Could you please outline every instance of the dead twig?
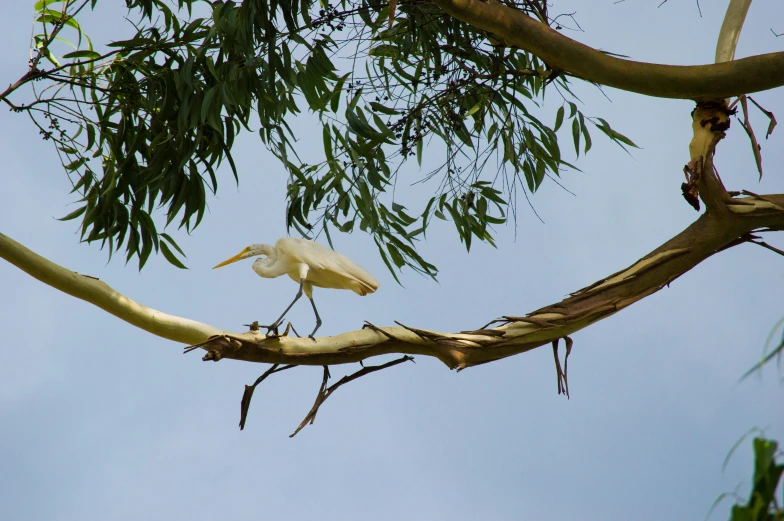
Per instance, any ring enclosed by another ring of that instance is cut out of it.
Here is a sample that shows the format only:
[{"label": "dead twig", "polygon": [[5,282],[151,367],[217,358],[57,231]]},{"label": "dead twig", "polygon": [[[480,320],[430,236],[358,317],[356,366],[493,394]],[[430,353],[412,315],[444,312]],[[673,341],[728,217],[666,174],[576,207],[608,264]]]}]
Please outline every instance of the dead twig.
[{"label": "dead twig", "polygon": [[363,325],[363,329],[367,328],[379,333],[386,337],[389,340],[397,341],[401,341],[400,339],[365,320],[365,324]]},{"label": "dead twig", "polygon": [[742,127],[746,132],[750,139],[753,152],[760,179],[762,178],[763,171],[762,170],[762,165],[761,148],[757,140],[754,132],[748,118],[748,109],[747,96],[743,95],[739,97],[744,119],[740,123]]},{"label": "dead twig", "polygon": [[688,165],[684,166],[684,171],[687,181],[681,185],[682,194],[684,198],[696,211],[700,210],[699,194],[698,185],[702,172],[702,160],[699,160],[695,163],[693,168]]},{"label": "dead twig", "polygon": [[241,346],[241,342],[226,335],[217,335],[209,338],[203,342],[185,347],[182,354],[186,354],[196,349],[204,346],[208,344],[211,344],[223,342],[231,346],[232,347],[236,348]]},{"label": "dead twig", "polygon": [[256,387],[269,376],[277,372],[279,372],[298,366],[291,364],[279,367],[279,364],[274,364],[257,379],[253,385],[245,385],[245,388],[241,402],[241,418],[239,424],[240,430],[244,429],[245,424],[251,400]]},{"label": "dead twig", "polygon": [[768,244],[766,242],[749,239],[750,240],[746,241],[763,247],[781,255],[784,256],[784,251]]},{"label": "dead twig", "polygon": [[506,325],[510,323],[509,319],[503,318],[498,318],[500,319],[495,319],[489,322],[480,328],[478,329],[481,330],[485,330],[490,326],[495,324]]},{"label": "dead twig", "polygon": [[767,116],[770,120],[769,126],[765,138],[767,139],[772,133],[777,124],[776,118],[772,112],[765,109],[760,105],[750,96],[748,96],[748,99],[762,112]]},{"label": "dead twig", "polygon": [[434,334],[430,332],[423,330],[407,326],[395,320],[395,323],[407,330],[410,331],[426,341],[438,341],[439,335]]},{"label": "dead twig", "polygon": [[558,354],[558,347],[560,339],[553,340],[552,342],[554,358],[557,374],[557,382],[558,394],[564,394],[569,400],[568,379],[567,375],[568,365],[568,360],[573,344],[573,340],[567,336],[562,338],[564,338],[566,345],[566,352],[563,369],[562,369]]},{"label": "dead twig", "polygon": [[564,337],[566,348],[566,352],[564,362],[564,371],[563,378],[564,382],[565,392],[567,399],[569,399],[568,378],[568,359],[572,349],[573,345],[573,341],[569,336]]},{"label": "dead twig", "polygon": [[314,404],[299,426],[289,437],[293,437],[309,424],[313,424],[320,407],[329,397],[335,391],[341,386],[365,375],[397,365],[405,362],[414,360],[412,356],[405,355],[405,356],[377,366],[367,366],[360,370],[350,375],[345,376],[333,385],[327,387],[327,382],[330,376],[328,366],[324,366],[324,372],[322,382]]}]

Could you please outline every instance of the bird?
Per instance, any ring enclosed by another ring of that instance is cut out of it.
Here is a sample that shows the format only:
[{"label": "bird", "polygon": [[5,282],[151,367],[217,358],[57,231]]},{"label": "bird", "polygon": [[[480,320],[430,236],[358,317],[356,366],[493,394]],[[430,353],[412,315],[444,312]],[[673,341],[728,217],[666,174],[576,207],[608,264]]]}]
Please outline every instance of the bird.
[{"label": "bird", "polygon": [[253,244],[246,247],[238,254],[216,265],[214,269],[248,258],[257,257],[252,266],[253,270],[260,276],[266,278],[275,278],[286,275],[299,284],[299,289],[294,299],[275,322],[270,326],[262,326],[268,329],[268,335],[272,330],[276,333],[286,314],[305,292],[310,301],[316,318],[316,326],[308,337],[315,341],[315,333],[321,327],[322,323],[312,295],[313,287],[351,290],[361,296],[374,293],[380,285],[375,278],[363,268],[345,256],[315,241],[295,238],[281,238],[276,241],[275,245],[263,244]]}]

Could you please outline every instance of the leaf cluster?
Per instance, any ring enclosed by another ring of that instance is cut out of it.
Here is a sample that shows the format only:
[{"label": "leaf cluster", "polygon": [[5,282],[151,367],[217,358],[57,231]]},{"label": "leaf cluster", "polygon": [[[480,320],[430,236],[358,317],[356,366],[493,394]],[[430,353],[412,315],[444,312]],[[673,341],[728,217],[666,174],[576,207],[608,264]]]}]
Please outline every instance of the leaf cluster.
[{"label": "leaf cluster", "polygon": [[[535,192],[546,177],[556,178],[573,165],[563,160],[557,131],[569,119],[576,155],[592,148],[589,124],[622,146],[635,146],[602,119],[582,115],[566,76],[525,51],[492,45],[492,36],[448,16],[431,4],[417,0],[391,5],[373,0],[344,0],[335,5],[304,0],[197,1],[125,0],[134,23],[134,35],[97,52],[75,19],[80,10],[98,0],[36,3],[38,32],[33,41],[34,50],[52,66],[45,70],[31,63],[30,78],[45,82],[32,103],[13,107],[31,114],[45,139],[54,140],[79,199],[78,208],[63,219],[80,219],[82,239],[108,246],[109,254],[124,248],[127,261],[137,256],[141,268],[155,249],[180,268],[182,251],[162,229],[175,224],[189,232],[198,226],[205,212],[208,192],[216,193],[224,160],[237,183],[240,178],[231,151],[237,134],[257,128],[262,141],[279,160],[289,177],[286,223],[306,237],[324,232],[331,243],[330,229],[348,233],[357,228],[371,235],[392,274],[406,266],[434,277],[437,269],[418,254],[416,244],[435,218],[451,222],[468,250],[476,239],[494,244],[493,226],[504,224],[514,215],[517,195]],[[322,130],[322,154],[299,142],[290,124],[305,113],[316,119]],[[399,181],[420,182],[431,194],[419,204],[402,204],[394,192]],[[542,120],[540,104],[546,92],[554,90],[563,99],[552,126]],[[55,35],[65,28],[77,34],[75,50],[57,58],[54,53]],[[510,5],[547,21],[543,2],[522,1]],[[432,163],[439,165],[414,179],[408,176],[410,160],[419,168]]]},{"label": "leaf cluster", "polygon": [[[777,497],[778,491],[784,471],[784,464],[777,462],[776,458],[783,454],[778,449],[778,442],[760,437],[756,437],[753,441],[754,461],[753,484],[748,500],[744,503],[737,503],[731,508],[730,521],[775,521],[784,519],[784,508]],[[731,494],[722,494],[714,503],[713,508],[726,497]],[[784,489],[782,489],[781,501],[784,502]],[[736,445],[727,457],[732,455]]]}]

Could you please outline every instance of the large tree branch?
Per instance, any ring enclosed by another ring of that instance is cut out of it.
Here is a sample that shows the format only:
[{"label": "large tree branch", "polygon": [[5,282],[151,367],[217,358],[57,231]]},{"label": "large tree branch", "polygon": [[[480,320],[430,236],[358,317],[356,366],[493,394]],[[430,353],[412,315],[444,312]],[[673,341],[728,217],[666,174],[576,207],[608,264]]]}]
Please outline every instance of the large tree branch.
[{"label": "large tree branch", "polygon": [[716,64],[733,60],[741,31],[749,8],[752,0],[730,0],[720,31],[717,41],[715,60]]},{"label": "large tree branch", "polygon": [[0,233],[0,256],[38,280],[52,287],[77,298],[84,300],[104,310],[133,325],[163,338],[185,343],[198,343],[211,336],[225,333],[222,330],[196,321],[166,314],[138,303],[113,290],[109,285],[93,277],[77,273],[62,267],[37,254],[10,238]]},{"label": "large tree branch", "polygon": [[[567,299],[523,316],[502,317],[501,326],[457,333],[440,333],[403,326],[380,328],[372,325],[357,331],[312,340],[289,337],[266,337],[257,330],[244,333],[230,333],[202,323],[165,314],[144,306],[118,293],[101,281],[68,270],[38,255],[0,233],[0,256],[44,283],[97,306],[134,325],[159,336],[187,344],[197,344],[208,352],[204,359],[228,358],[246,361],[303,365],[327,365],[357,362],[374,356],[395,353],[436,357],[451,368],[461,369],[525,352],[571,334],[609,316],[659,290],[715,253],[753,239],[751,232],[758,230],[784,230],[784,194],[762,196],[753,195],[731,199],[725,211],[709,211],[681,233],[630,266],[570,295]],[[713,178],[707,177],[703,182],[711,183]]]},{"label": "large tree branch", "polygon": [[770,89],[784,85],[784,52],[765,54],[722,63],[694,66],[681,66],[654,64],[616,58],[566,37],[542,23],[497,1],[467,0],[434,0],[435,4],[449,14],[473,26],[490,33],[506,45],[520,48],[535,54],[550,66],[585,80],[637,93],[664,98],[691,99],[698,101],[722,99]]}]

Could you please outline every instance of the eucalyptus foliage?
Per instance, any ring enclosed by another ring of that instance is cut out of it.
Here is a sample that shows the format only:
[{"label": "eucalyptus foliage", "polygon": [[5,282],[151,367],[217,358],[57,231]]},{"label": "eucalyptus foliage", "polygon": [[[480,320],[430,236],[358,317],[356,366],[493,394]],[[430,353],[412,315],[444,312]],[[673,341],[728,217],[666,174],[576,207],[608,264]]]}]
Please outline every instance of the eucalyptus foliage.
[{"label": "eucalyptus foliage", "polygon": [[[392,274],[405,266],[434,277],[437,269],[419,255],[415,246],[434,218],[451,221],[467,249],[475,239],[493,244],[493,225],[505,224],[512,214],[519,192],[534,193],[544,180],[573,167],[563,159],[557,132],[564,125],[578,155],[591,149],[590,125],[622,146],[635,146],[602,119],[586,117],[577,107],[566,76],[525,51],[492,44],[494,38],[422,1],[380,3],[373,0],[344,0],[336,4],[298,0],[202,1],[125,0],[135,34],[128,40],[111,42],[97,50],[77,21],[86,9],[99,9],[98,0],[37,1],[33,52],[28,73],[0,96],[13,110],[29,113],[44,138],[54,142],[80,202],[64,220],[80,219],[82,240],[107,246],[110,255],[124,248],[127,260],[137,257],[141,269],[154,249],[173,264],[183,268],[180,246],[156,224],[157,214],[189,232],[198,226],[204,214],[208,192],[218,192],[218,167],[225,161],[237,182],[240,175],[231,157],[235,137],[242,131],[256,132],[288,174],[286,225],[307,237],[323,231],[331,243],[330,231],[352,232],[356,227],[372,236]],[[421,166],[424,154],[439,154],[439,167],[421,175],[422,189],[433,194],[422,207],[411,210],[393,196],[404,166]],[[308,112],[321,129],[323,151],[310,164],[299,157],[314,147],[296,140],[290,122]],[[547,91],[563,99],[551,125],[534,116]],[[553,25],[544,2],[509,0],[506,4]],[[33,81],[35,99],[25,105],[11,96],[19,87]],[[74,49],[58,57],[56,50],[64,42]]]}]

